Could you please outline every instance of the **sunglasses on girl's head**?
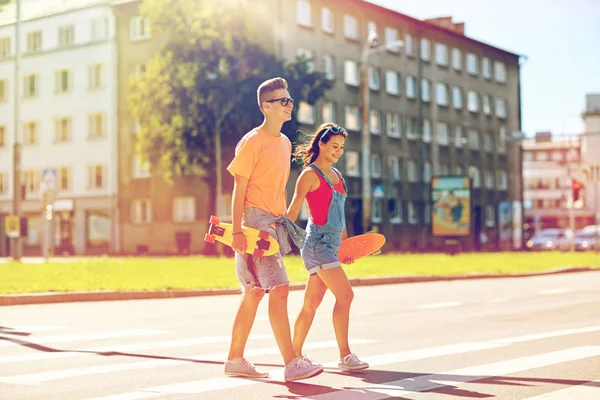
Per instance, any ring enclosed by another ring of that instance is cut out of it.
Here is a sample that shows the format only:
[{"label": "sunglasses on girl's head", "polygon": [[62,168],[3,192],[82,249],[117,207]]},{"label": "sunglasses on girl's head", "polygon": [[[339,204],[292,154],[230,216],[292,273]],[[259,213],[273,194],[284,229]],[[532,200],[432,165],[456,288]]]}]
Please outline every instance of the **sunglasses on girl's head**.
[{"label": "sunglasses on girl's head", "polygon": [[332,125],[332,126],[325,130],[321,136],[320,140],[323,141],[323,140],[327,134],[331,131],[333,134],[337,134],[342,132],[346,132],[344,128],[340,126],[336,125]]},{"label": "sunglasses on girl's head", "polygon": [[287,98],[283,97],[285,98],[280,98],[269,100],[268,100],[265,102],[272,103],[279,101],[283,107],[289,106],[287,105],[291,103],[293,105],[295,102],[296,101],[292,98]]}]

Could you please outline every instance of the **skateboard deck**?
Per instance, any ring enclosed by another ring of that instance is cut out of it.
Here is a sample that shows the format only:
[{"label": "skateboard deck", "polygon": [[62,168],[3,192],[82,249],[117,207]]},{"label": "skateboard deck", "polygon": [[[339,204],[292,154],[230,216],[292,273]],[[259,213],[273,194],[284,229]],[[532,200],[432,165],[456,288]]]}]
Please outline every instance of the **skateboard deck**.
[{"label": "skateboard deck", "polygon": [[[276,254],[279,250],[279,245],[275,238],[269,235],[268,231],[263,231],[256,229],[242,226],[242,230],[247,240],[248,246],[245,253],[258,257],[268,256]],[[221,222],[219,217],[211,215],[209,228],[204,240],[209,243],[213,243],[217,241],[231,247],[233,237],[233,228],[232,224]]]},{"label": "skateboard deck", "polygon": [[355,260],[371,255],[379,251],[386,241],[385,236],[378,233],[367,233],[348,238],[343,240],[338,253],[338,257],[341,263],[348,258]]}]

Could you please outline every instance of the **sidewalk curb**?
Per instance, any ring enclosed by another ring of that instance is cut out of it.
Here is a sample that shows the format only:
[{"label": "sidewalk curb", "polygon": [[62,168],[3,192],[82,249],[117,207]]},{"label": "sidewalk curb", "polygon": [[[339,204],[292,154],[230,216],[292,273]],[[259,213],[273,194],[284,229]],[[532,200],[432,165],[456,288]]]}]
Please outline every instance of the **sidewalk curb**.
[{"label": "sidewalk curb", "polygon": [[[83,292],[63,292],[59,293],[49,292],[8,295],[0,295],[0,306],[61,303],[72,302],[107,301],[178,298],[241,294],[241,289],[222,289],[176,290],[148,291],[105,291]],[[599,271],[598,267],[573,267],[569,266],[546,271],[516,274],[476,274],[441,276],[395,276],[389,277],[355,278],[350,279],[351,286],[367,286],[397,284],[444,281],[486,279],[513,278],[540,276],[591,271]],[[290,290],[301,290],[305,288],[305,283],[294,283],[290,285]]]}]

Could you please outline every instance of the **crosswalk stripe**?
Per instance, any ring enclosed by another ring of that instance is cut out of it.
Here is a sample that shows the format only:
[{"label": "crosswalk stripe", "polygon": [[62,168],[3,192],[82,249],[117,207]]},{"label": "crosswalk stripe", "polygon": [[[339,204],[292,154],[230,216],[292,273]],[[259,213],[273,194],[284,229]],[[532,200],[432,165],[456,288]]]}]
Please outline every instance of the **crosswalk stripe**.
[{"label": "crosswalk stripe", "polygon": [[[121,363],[115,364],[59,370],[37,373],[0,377],[0,383],[6,383],[28,385],[34,385],[53,380],[107,373],[114,372],[172,366],[185,364],[191,361],[224,361],[227,356],[226,352],[210,354],[200,355],[192,357],[186,357],[186,359],[158,359],[149,361]],[[265,347],[246,351],[246,356],[267,355],[274,355],[280,352],[278,347]],[[310,344],[305,346],[306,349],[315,349],[332,348],[337,347],[337,342],[333,341],[324,341]],[[359,344],[375,343],[377,341],[366,339],[354,339],[349,342],[354,345]]]},{"label": "crosswalk stripe", "polygon": [[523,400],[563,400],[567,399],[588,400],[598,400],[600,397],[600,380],[597,380],[559,390],[528,398]]},{"label": "crosswalk stripe", "polygon": [[61,326],[33,325],[35,326],[24,326],[10,327],[10,329],[4,329],[0,328],[0,334],[9,334],[12,332],[23,332],[28,333],[43,332],[63,330],[67,329],[67,327]]},{"label": "crosswalk stripe", "polygon": [[154,335],[164,333],[164,331],[139,329],[133,330],[110,331],[98,332],[92,332],[75,334],[40,337],[18,337],[0,336],[0,347],[22,346],[18,341],[29,342],[34,342],[39,345],[53,344],[57,343],[83,341],[106,339],[113,338]]},{"label": "crosswalk stripe", "polygon": [[351,397],[353,393],[359,393],[370,400],[381,400],[392,396],[397,397],[410,395],[419,392],[427,391],[448,386],[455,386],[465,383],[484,379],[495,376],[502,376],[518,372],[576,360],[600,356],[600,346],[582,346],[553,352],[518,358],[433,374],[425,375],[379,384],[375,384],[370,382],[356,381],[354,387],[305,398],[301,397],[296,400],[343,400]]},{"label": "crosswalk stripe", "polygon": [[[98,348],[78,348],[75,350],[67,350],[55,352],[38,352],[31,354],[24,354],[4,357],[0,358],[0,364],[33,361],[40,361],[90,355],[90,353],[127,352],[142,350],[195,346],[210,344],[227,343],[231,340],[231,336],[221,336],[175,340],[156,342],[152,342],[129,345],[115,345]],[[256,334],[250,335],[249,340],[256,340],[272,338],[272,335]]]},{"label": "crosswalk stripe", "polygon": [[459,306],[462,304],[458,302],[443,302],[441,303],[437,303],[422,305],[416,307],[419,308],[426,309],[445,308]]},{"label": "crosswalk stripe", "polygon": [[[477,351],[507,346],[511,344],[574,334],[600,331],[600,326],[577,328],[536,334],[532,334],[493,340],[484,342],[465,343],[391,353],[362,358],[372,367],[447,355],[460,354],[473,351]],[[260,380],[234,379],[228,377],[199,380],[179,383],[155,387],[145,388],[132,392],[104,397],[100,397],[88,400],[134,400],[151,398],[161,396],[165,394],[196,394],[219,390],[249,386],[257,384],[283,380],[283,367],[269,372],[271,378]],[[337,360],[322,364],[327,368],[337,368]]]}]

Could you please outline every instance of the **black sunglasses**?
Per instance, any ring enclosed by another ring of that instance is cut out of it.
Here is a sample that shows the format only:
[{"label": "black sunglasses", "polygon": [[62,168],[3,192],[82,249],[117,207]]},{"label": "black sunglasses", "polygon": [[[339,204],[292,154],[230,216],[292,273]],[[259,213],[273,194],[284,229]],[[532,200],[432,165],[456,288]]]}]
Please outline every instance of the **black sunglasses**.
[{"label": "black sunglasses", "polygon": [[330,127],[325,130],[321,136],[320,141],[324,141],[323,140],[327,134],[331,131],[334,134],[345,133],[346,131],[343,127],[336,125],[331,125]]},{"label": "black sunglasses", "polygon": [[296,101],[292,98],[287,98],[283,97],[285,98],[280,98],[269,100],[268,100],[265,102],[272,103],[279,101],[283,107],[287,107],[290,102],[293,105],[295,102]]}]

